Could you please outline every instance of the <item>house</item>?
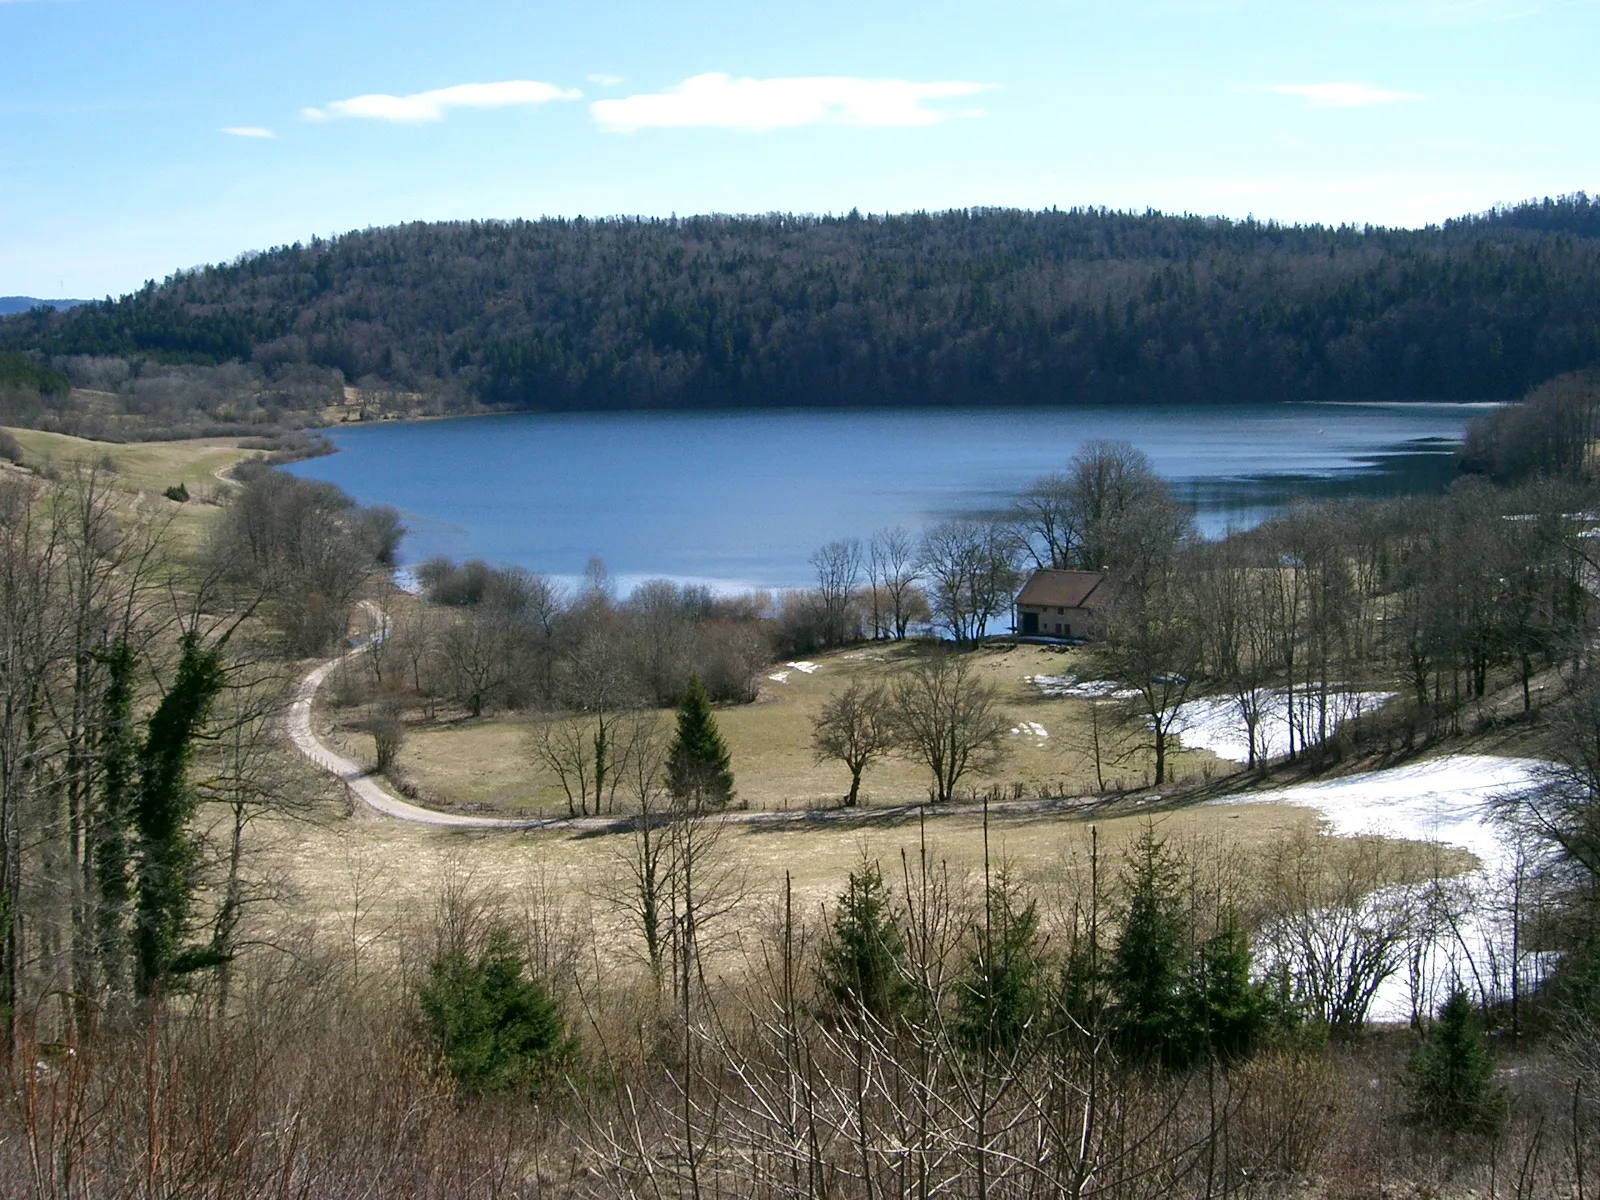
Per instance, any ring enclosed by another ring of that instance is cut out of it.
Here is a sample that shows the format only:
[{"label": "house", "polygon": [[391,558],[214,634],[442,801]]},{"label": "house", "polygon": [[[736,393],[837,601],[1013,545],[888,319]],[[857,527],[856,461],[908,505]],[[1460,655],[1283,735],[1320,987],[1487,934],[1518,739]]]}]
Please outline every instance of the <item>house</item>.
[{"label": "house", "polygon": [[1111,602],[1111,588],[1108,572],[1102,571],[1041,569],[1034,572],[1015,599],[1015,630],[1020,635],[1079,639],[1093,637],[1099,617]]}]

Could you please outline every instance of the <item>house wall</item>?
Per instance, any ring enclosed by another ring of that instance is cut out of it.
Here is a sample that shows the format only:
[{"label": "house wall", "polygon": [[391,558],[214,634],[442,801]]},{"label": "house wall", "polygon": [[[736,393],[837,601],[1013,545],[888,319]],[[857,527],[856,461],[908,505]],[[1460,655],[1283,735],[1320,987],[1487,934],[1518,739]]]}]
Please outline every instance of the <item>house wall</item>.
[{"label": "house wall", "polygon": [[1030,605],[1018,605],[1018,627],[1020,632],[1024,627],[1024,615],[1029,613],[1036,614],[1038,621],[1038,634],[1042,636],[1085,637],[1093,636],[1097,617],[1092,610],[1080,608]]}]

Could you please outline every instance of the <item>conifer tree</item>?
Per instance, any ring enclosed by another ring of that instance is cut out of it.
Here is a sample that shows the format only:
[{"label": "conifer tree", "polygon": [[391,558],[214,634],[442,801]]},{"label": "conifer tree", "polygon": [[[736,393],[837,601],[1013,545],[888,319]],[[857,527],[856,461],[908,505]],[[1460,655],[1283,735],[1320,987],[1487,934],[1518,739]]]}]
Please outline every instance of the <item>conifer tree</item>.
[{"label": "conifer tree", "polygon": [[1410,1102],[1410,1115],[1415,1121],[1453,1132],[1493,1132],[1504,1121],[1508,1110],[1507,1096],[1493,1085],[1494,1066],[1475,1019],[1467,992],[1457,987],[1439,1009],[1438,1020],[1428,1037],[1413,1053],[1408,1064],[1404,1082]]},{"label": "conifer tree", "polygon": [[430,1032],[453,1076],[464,1089],[476,1092],[526,1092],[567,1053],[570,1045],[558,1008],[541,981],[527,977],[526,966],[506,928],[494,926],[475,960],[459,949],[442,953],[429,964],[428,978],[419,991],[419,1001]]},{"label": "conifer tree", "polygon": [[1014,1053],[1043,1011],[1045,963],[1039,942],[1037,908],[1003,869],[987,892],[984,922],[975,932],[958,995],[955,1029],[957,1039],[968,1048],[991,1056]]},{"label": "conifer tree", "polygon": [[709,699],[699,677],[692,677],[677,712],[676,732],[667,760],[668,791],[681,807],[695,810],[724,807],[732,800],[734,787],[730,754],[717,728]]},{"label": "conifer tree", "polygon": [[913,996],[906,966],[906,946],[878,863],[865,861],[849,875],[847,890],[840,895],[827,942],[822,951],[817,972],[819,984],[834,1014],[847,1021],[862,1014],[879,1023],[890,1024],[905,1011]]},{"label": "conifer tree", "polygon": [[1117,1028],[1125,1049],[1133,1056],[1169,1060],[1183,1053],[1178,1049],[1186,1040],[1187,1024],[1182,995],[1188,959],[1188,931],[1182,910],[1177,860],[1148,823],[1129,853],[1123,879],[1125,897],[1120,934],[1110,963],[1110,982],[1117,1001]]},{"label": "conifer tree", "polygon": [[1198,947],[1186,991],[1188,1055],[1181,1043],[1173,1046],[1174,1057],[1210,1054],[1225,1059],[1235,1059],[1250,1053],[1268,1027],[1272,1009],[1269,985],[1251,980],[1251,951],[1247,935],[1230,913],[1222,928]]}]

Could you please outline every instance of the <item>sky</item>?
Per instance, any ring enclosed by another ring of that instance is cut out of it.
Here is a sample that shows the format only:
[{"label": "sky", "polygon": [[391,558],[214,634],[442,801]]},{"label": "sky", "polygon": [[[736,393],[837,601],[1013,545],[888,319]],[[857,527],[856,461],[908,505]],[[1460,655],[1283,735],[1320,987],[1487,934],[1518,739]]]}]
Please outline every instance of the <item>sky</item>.
[{"label": "sky", "polygon": [[784,5],[714,0],[452,0],[448,3],[317,0],[0,0],[0,294],[90,298],[122,293],[181,269],[295,241],[412,220],[632,214],[894,212],[973,206],[1145,208],[1287,221],[1418,226],[1524,198],[1600,188],[1600,0],[961,0],[822,0]]}]

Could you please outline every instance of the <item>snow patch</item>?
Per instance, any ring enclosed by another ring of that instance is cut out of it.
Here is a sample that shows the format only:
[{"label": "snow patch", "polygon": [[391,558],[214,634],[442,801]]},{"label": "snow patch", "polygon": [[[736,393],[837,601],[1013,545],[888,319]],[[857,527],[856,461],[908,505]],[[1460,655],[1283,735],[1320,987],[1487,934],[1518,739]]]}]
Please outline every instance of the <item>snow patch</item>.
[{"label": "snow patch", "polygon": [[1344,836],[1377,835],[1419,841],[1434,841],[1468,850],[1489,868],[1498,871],[1510,867],[1515,853],[1511,832],[1493,820],[1492,801],[1499,796],[1528,790],[1543,781],[1549,767],[1535,760],[1480,755],[1451,755],[1414,764],[1282,789],[1226,797],[1208,803],[1220,805],[1278,803],[1318,809],[1335,833]]},{"label": "snow patch", "polygon": [[1040,739],[1048,738],[1049,734],[1047,730],[1043,725],[1036,722],[1023,721],[1016,727],[1011,728],[1010,733],[1030,736]]},{"label": "snow patch", "polygon": [[[1471,898],[1456,920],[1435,932],[1418,953],[1411,970],[1403,968],[1378,987],[1370,1012],[1372,1020],[1406,1022],[1415,1009],[1430,1010],[1456,980],[1477,979],[1501,994],[1514,943],[1505,912],[1496,910],[1495,892],[1504,893],[1517,863],[1516,833],[1495,819],[1494,800],[1542,785],[1549,777],[1550,765],[1533,760],[1481,755],[1451,755],[1410,765],[1270,791],[1229,796],[1208,803],[1215,805],[1277,803],[1317,809],[1333,833],[1344,836],[1374,835],[1445,844],[1470,851],[1483,865],[1458,881],[1462,895]],[[1535,978],[1550,966],[1546,957],[1523,952],[1523,979]]]},{"label": "snow patch", "polygon": [[[1243,763],[1249,761],[1249,734],[1237,703],[1232,697],[1206,697],[1185,702],[1179,709],[1172,728],[1187,748],[1207,750],[1222,759]],[[1260,716],[1255,731],[1257,757],[1271,759],[1289,752],[1290,701],[1286,692],[1278,689],[1257,692],[1256,703]],[[1341,723],[1382,707],[1395,693],[1342,691],[1329,695],[1326,723],[1330,735]],[[1295,700],[1295,728],[1315,728],[1320,722],[1315,705],[1297,693]]]},{"label": "snow patch", "polygon": [[788,668],[799,671],[804,674],[809,675],[815,673],[819,668],[818,664],[808,661],[801,661],[789,662],[785,664]]},{"label": "snow patch", "polygon": [[1076,676],[1031,675],[1025,677],[1025,681],[1033,684],[1048,698],[1129,698],[1138,694],[1134,690],[1120,689],[1113,681],[1101,680],[1080,681]]},{"label": "snow patch", "polygon": [[791,672],[787,670],[783,670],[769,674],[766,678],[781,684],[786,684],[790,676]]}]

